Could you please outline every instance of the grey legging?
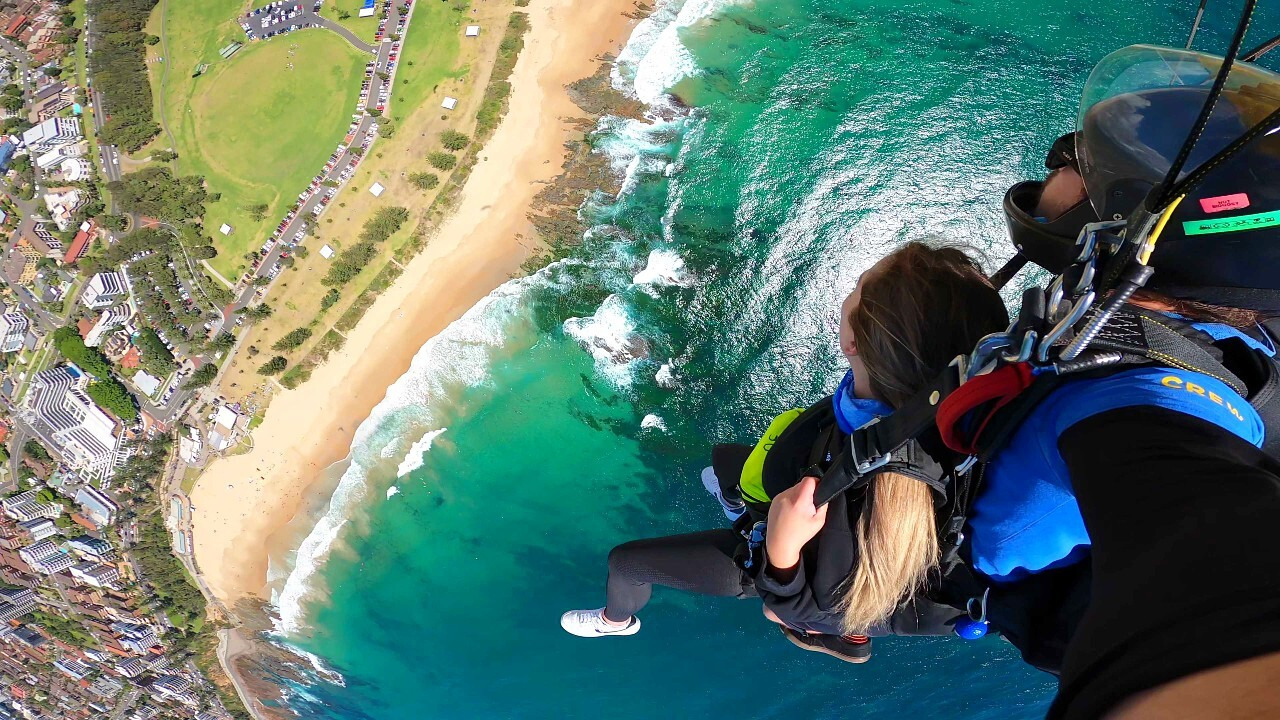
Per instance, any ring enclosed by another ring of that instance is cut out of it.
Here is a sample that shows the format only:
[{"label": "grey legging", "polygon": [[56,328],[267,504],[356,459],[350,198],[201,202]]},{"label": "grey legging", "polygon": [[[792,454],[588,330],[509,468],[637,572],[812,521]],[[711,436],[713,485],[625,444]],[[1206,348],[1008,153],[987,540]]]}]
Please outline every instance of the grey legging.
[{"label": "grey legging", "polygon": [[609,555],[609,574],[607,583],[605,617],[612,622],[625,622],[648,603],[654,584],[707,595],[743,598],[756,596],[753,583],[734,560],[735,551],[743,544],[742,536],[730,529],[717,529],[707,531],[627,542],[614,548]]}]

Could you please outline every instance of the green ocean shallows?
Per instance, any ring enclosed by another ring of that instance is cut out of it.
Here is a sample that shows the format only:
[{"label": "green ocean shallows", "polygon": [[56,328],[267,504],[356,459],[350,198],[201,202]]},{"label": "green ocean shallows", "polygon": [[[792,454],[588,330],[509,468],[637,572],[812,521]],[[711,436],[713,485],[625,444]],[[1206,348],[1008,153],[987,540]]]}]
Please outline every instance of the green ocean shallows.
[{"label": "green ocean shallows", "polygon": [[[689,1],[663,4],[621,55],[618,80],[655,104],[650,124],[606,118],[595,141],[627,178],[621,196],[594,196],[582,210],[595,225],[573,257],[502,288],[426,347],[360,431],[331,506],[302,546],[279,596],[283,626],[341,680],[288,686],[291,706],[306,718],[528,718],[863,717],[1030,718],[1044,714],[1053,679],[1023,666],[1012,647],[994,637],[969,644],[954,638],[877,640],[872,662],[855,668],[795,650],[760,615],[759,602],[701,598],[658,590],[636,637],[582,641],[557,626],[561,611],[602,605],[607,550],[626,539],[717,527],[724,519],[697,479],[713,441],[751,441],[773,415],[831,391],[840,375],[833,310],[859,272],[901,241],[932,236],[970,244],[998,262],[1007,256],[998,204],[1009,184],[1039,175],[1044,151],[1055,136],[1072,128],[1077,96],[1090,67],[1108,51],[1134,42],[1183,43],[1191,9],[1173,1],[1071,3],[1034,0],[891,2],[836,0]],[[1225,44],[1226,14],[1208,16],[1198,46]],[[1274,26],[1274,10],[1258,26]]]}]

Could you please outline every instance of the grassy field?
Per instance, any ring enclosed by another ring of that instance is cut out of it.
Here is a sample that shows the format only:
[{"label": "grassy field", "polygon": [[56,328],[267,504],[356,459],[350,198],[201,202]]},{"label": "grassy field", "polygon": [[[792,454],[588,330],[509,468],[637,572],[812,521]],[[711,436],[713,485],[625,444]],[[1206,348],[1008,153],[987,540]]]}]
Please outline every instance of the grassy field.
[{"label": "grassy field", "polygon": [[[387,266],[394,251],[407,244],[414,228],[427,217],[427,208],[442,188],[423,193],[406,181],[409,173],[431,170],[424,159],[427,151],[439,148],[439,132],[449,128],[472,134],[475,117],[513,0],[481,4],[477,14],[457,12],[447,3],[418,0],[398,69],[389,115],[397,121],[397,132],[391,139],[379,139],[349,184],[338,195],[319,223],[319,240],[309,240],[310,255],[281,276],[267,301],[276,311],[269,319],[249,326],[246,344],[266,348],[294,328],[308,326],[315,330],[312,340],[299,349],[286,353],[291,367],[308,353]],[[411,209],[411,218],[383,247],[381,253],[357,278],[341,289],[340,302],[321,313],[320,300],[329,289],[318,282],[330,265],[317,252],[322,242],[341,250],[360,232],[361,226],[378,207],[399,205]],[[253,393],[263,382],[253,371],[273,353],[265,352],[255,357],[240,351],[223,379],[221,390],[231,400],[241,399]],[[462,39],[463,24],[478,23],[491,30],[475,40]],[[459,108],[451,114],[439,108],[445,94],[460,98]],[[367,193],[375,179],[388,188],[376,202]],[[448,173],[440,173],[443,188]]]},{"label": "grassy field", "polygon": [[[320,15],[325,18],[342,24],[364,41],[371,44],[373,43],[379,19],[376,15],[364,18],[358,18],[358,12],[364,4],[364,0],[326,0],[321,8]],[[345,19],[340,18],[341,12],[350,15]]]},{"label": "grassy field", "polygon": [[[161,64],[169,67],[163,80],[165,120],[174,140],[179,173],[203,175],[220,200],[209,204],[204,223],[211,230],[226,222],[235,229],[230,237],[214,233],[220,255],[209,263],[222,275],[233,280],[248,266],[243,254],[260,246],[285,211],[322,165],[346,132],[358,98],[360,74],[369,58],[336,34],[322,29],[300,31],[268,40],[249,43],[229,60],[220,60],[218,50],[233,40],[245,40],[235,18],[248,6],[241,0],[169,0],[165,26],[167,53],[164,63],[153,64],[153,75],[162,73]],[[248,208],[264,203],[271,207],[265,220],[253,221]],[[211,64],[201,77],[190,77],[199,63]],[[170,144],[161,136],[160,148]]]}]

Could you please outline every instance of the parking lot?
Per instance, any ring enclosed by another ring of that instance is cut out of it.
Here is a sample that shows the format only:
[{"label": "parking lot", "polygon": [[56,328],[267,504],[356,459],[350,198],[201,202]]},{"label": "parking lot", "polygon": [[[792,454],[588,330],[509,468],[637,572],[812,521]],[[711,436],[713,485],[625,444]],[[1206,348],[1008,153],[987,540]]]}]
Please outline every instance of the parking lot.
[{"label": "parking lot", "polygon": [[270,4],[247,12],[242,18],[240,23],[250,40],[269,38],[296,30],[316,26],[319,19],[315,10],[306,10],[302,1],[294,0],[278,0]]}]

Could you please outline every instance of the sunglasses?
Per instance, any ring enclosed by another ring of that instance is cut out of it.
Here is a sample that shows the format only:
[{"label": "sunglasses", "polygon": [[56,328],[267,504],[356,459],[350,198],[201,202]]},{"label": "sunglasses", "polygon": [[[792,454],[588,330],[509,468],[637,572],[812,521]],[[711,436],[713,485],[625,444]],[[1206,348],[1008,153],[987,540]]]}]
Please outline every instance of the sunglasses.
[{"label": "sunglasses", "polygon": [[1063,135],[1056,139],[1050,148],[1045,160],[1045,167],[1053,172],[1066,167],[1070,167],[1079,173],[1079,164],[1076,152],[1076,133],[1072,132]]}]

